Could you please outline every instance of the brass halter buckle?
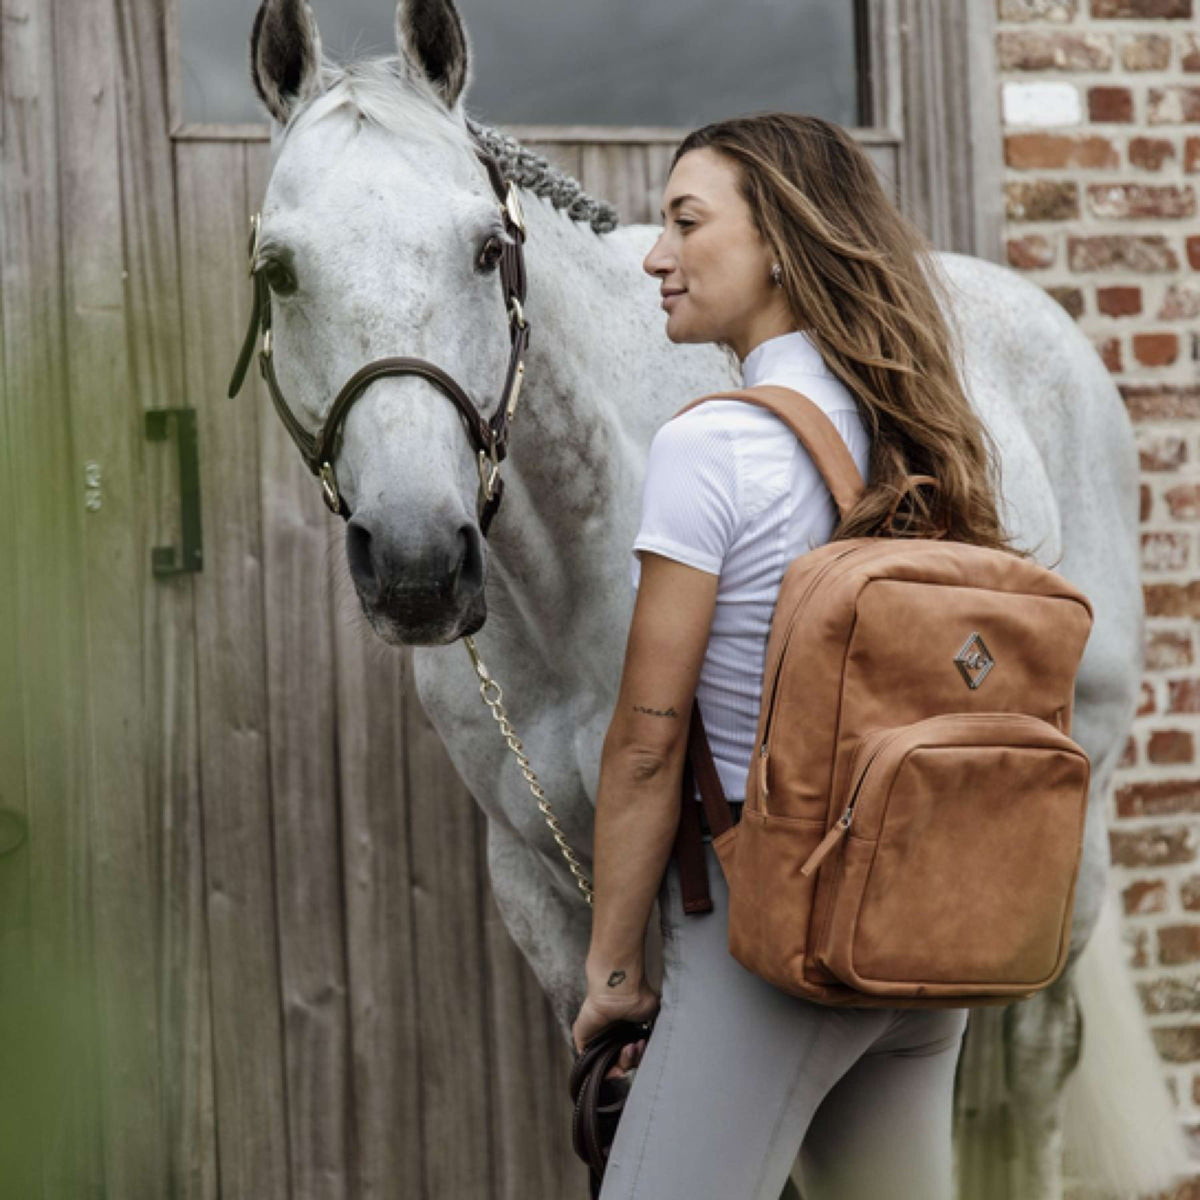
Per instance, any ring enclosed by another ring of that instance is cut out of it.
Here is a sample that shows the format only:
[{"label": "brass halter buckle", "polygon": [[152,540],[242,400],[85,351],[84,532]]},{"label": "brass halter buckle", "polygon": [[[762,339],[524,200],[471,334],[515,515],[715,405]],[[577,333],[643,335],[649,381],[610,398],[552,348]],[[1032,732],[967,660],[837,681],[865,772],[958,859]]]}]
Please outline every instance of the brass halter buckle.
[{"label": "brass halter buckle", "polygon": [[496,480],[499,474],[499,463],[496,456],[496,447],[494,441],[488,453],[481,449],[477,456],[477,464],[484,501],[490,500],[493,495]]},{"label": "brass halter buckle", "polygon": [[250,235],[248,253],[248,273],[252,278],[254,273],[261,227],[261,215],[258,211],[250,217]]},{"label": "brass halter buckle", "polygon": [[526,235],[526,228],[518,192],[514,182],[509,180],[507,186],[504,207],[507,212],[509,219],[520,231],[523,237]]},{"label": "brass halter buckle", "polygon": [[518,364],[506,408],[506,421],[514,422],[518,399],[525,372],[525,363],[521,360]]},{"label": "brass halter buckle", "polygon": [[340,498],[332,465],[327,461],[320,464],[319,475],[323,497],[328,508],[336,515],[340,513]]}]

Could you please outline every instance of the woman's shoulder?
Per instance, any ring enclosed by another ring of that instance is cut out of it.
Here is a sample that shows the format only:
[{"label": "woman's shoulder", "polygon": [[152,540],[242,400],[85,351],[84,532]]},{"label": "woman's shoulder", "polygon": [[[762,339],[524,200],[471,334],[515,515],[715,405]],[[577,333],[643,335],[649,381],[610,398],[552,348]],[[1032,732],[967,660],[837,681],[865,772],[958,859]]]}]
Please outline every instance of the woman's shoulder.
[{"label": "woman's shoulder", "polygon": [[[715,396],[668,419],[655,433],[651,451],[652,461],[690,462],[694,467],[710,466],[724,476],[735,468],[739,474],[755,476],[760,487],[779,488],[786,486],[788,473],[795,474],[798,459],[808,458],[790,426],[772,410],[736,397]],[[839,380],[813,375],[803,387],[783,384],[801,392],[821,408],[853,448],[865,438],[865,425],[852,393]]]},{"label": "woman's shoulder", "polygon": [[[740,440],[761,438],[786,440],[794,436],[786,423],[771,410],[735,397],[714,397],[672,418],[666,425],[675,426],[680,434],[687,430],[703,433],[722,433]],[[854,395],[837,379],[814,376],[805,386],[783,385],[806,396],[829,417],[839,414],[860,415]]]}]

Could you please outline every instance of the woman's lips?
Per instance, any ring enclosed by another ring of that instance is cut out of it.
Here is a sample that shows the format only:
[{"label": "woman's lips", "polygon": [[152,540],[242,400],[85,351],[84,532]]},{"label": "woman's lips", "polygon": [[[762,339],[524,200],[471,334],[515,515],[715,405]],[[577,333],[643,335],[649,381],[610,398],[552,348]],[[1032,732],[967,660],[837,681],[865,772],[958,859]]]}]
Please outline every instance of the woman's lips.
[{"label": "woman's lips", "polygon": [[664,296],[661,302],[661,307],[668,310],[671,302],[678,299],[682,295],[686,293],[683,291],[671,293]]}]

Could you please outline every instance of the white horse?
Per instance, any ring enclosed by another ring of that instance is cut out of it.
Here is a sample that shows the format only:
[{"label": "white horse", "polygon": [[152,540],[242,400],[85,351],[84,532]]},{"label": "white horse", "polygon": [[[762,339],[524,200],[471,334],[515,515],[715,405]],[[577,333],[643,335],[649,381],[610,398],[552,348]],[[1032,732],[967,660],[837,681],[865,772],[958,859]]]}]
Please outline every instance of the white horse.
[{"label": "white horse", "polygon": [[[470,657],[454,640],[472,632],[569,840],[587,862],[601,746],[617,691],[633,600],[629,570],[647,448],[654,431],[690,397],[740,383],[729,357],[711,345],[675,346],[663,335],[656,285],[640,269],[657,228],[616,224],[611,209],[581,194],[576,183],[491,129],[490,147],[523,186],[531,337],[525,383],[503,472],[507,493],[485,542],[476,522],[477,467],[460,416],[442,393],[415,375],[378,379],[349,412],[335,467],[348,510],[347,557],[367,621],[386,642],[411,645],[419,696],[458,771],[487,816],[489,875],[504,922],[548,995],[565,1039],[580,1004],[591,914],[481,697]],[[1093,599],[1096,620],[1077,684],[1074,735],[1093,759],[1093,781],[1068,968],[1053,987],[1001,1011],[1004,1063],[1027,1154],[1020,1194],[1038,1200],[1061,1196],[1063,1086],[1083,1048],[1096,1047],[1123,1075],[1091,1076],[1065,1112],[1085,1155],[1077,1170],[1094,1178],[1100,1152],[1111,1195],[1164,1188],[1183,1167],[1182,1140],[1110,919],[1081,972],[1074,968],[1099,919],[1107,888],[1106,795],[1133,716],[1141,671],[1142,612],[1136,543],[1136,457],[1130,424],[1115,388],[1086,337],[1044,291],[1009,270],[968,256],[937,256],[951,289],[967,393],[1001,448],[1003,510],[1010,530]],[[427,357],[459,380],[490,415],[509,359],[508,325],[497,275],[479,260],[487,239],[502,231],[495,196],[472,148],[462,103],[470,72],[469,41],[451,0],[402,0],[397,13],[398,57],[336,67],[323,61],[315,22],[303,0],[263,0],[251,39],[253,81],[273,118],[273,168],[262,211],[261,253],[271,262],[275,370],[301,424],[315,431],[344,380],[370,359],[397,354]]]}]

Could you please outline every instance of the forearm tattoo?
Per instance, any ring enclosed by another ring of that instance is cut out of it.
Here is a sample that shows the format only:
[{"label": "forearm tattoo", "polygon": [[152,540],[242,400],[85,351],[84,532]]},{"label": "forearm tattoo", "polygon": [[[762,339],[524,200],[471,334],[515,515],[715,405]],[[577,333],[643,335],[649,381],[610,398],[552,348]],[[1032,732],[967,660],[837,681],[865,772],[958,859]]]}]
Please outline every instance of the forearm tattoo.
[{"label": "forearm tattoo", "polygon": [[622,970],[614,970],[610,975],[607,981],[607,986],[612,987],[618,986],[626,977],[626,973]]},{"label": "forearm tattoo", "polygon": [[677,711],[671,706],[664,710],[652,708],[641,705],[634,705],[634,710],[650,715],[666,717],[678,717]]}]

